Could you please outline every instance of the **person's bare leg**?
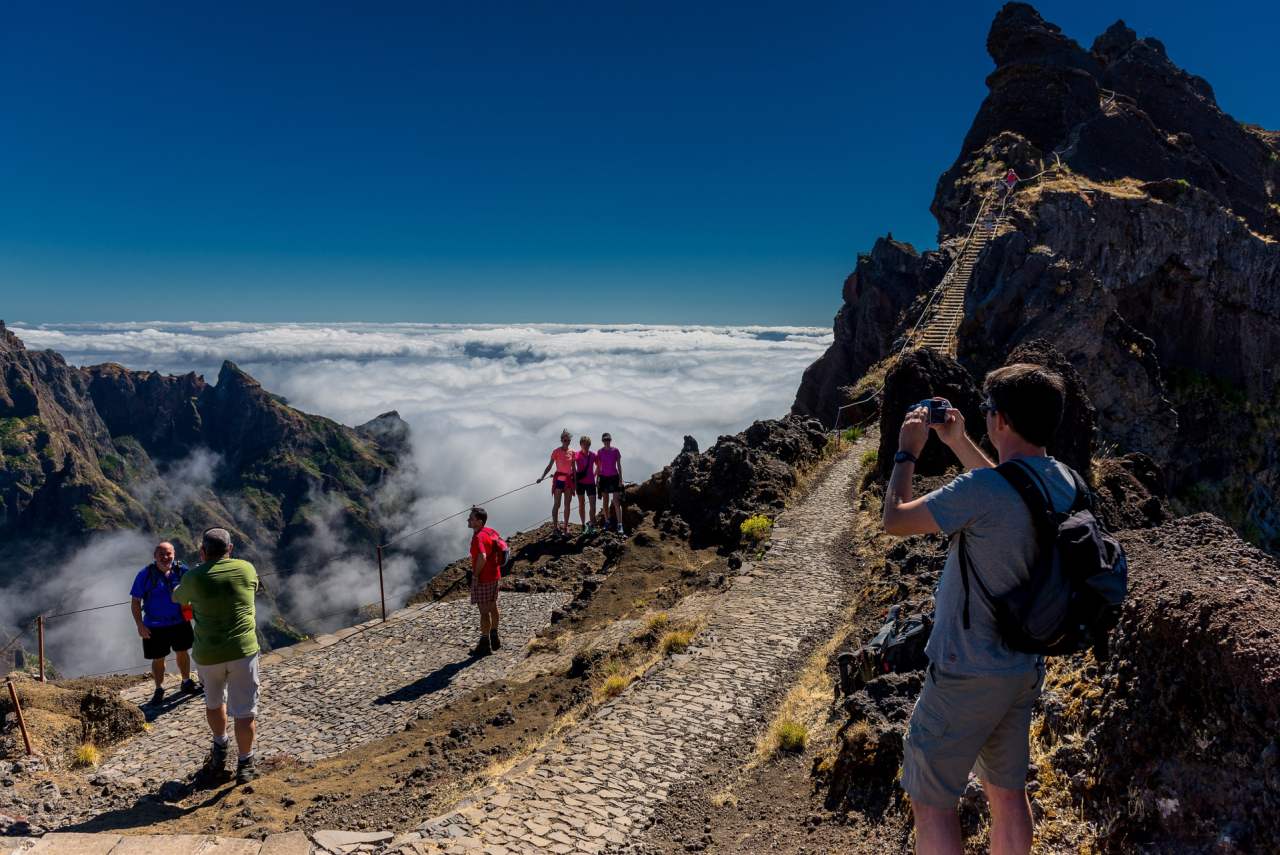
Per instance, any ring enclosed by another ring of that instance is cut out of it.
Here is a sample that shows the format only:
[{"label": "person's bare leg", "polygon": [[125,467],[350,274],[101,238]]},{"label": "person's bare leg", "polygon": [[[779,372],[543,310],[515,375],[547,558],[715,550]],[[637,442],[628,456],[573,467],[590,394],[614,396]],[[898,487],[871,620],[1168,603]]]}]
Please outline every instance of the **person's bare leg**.
[{"label": "person's bare leg", "polygon": [[165,673],[165,658],[160,658],[152,660],[152,673],[153,679],[157,688],[163,688]]},{"label": "person's bare leg", "polygon": [[208,724],[214,738],[218,740],[225,739],[226,735],[227,724],[226,707],[224,705],[217,708],[207,708],[206,711]]},{"label": "person's bare leg", "polygon": [[590,498],[590,510],[589,519],[592,525],[595,525],[596,521],[597,507],[596,495],[592,495]]},{"label": "person's bare leg", "polygon": [[991,855],[1029,855],[1033,840],[1033,822],[1025,789],[1013,790],[997,786],[983,779],[983,788],[986,793],[991,813],[990,848]]},{"label": "person's bare leg", "polygon": [[557,491],[553,493],[553,511],[552,516],[553,530],[559,530],[559,521],[562,493]]},{"label": "person's bare leg", "polygon": [[961,830],[958,816],[954,808],[948,809],[936,807],[913,801],[912,810],[915,820],[915,850],[918,855],[962,855]]},{"label": "person's bare leg", "polygon": [[568,533],[572,501],[572,494],[567,491],[564,494],[563,528],[566,534]]},{"label": "person's bare leg", "polygon": [[486,636],[492,627],[489,610],[482,606],[479,609],[480,632],[482,636]]},{"label": "person's bare leg", "polygon": [[240,757],[245,757],[252,752],[256,734],[256,718],[243,718],[235,720],[234,725],[235,737]]},{"label": "person's bare leg", "polygon": [[578,494],[578,505],[580,524],[584,529],[587,523],[586,512],[583,494]]},{"label": "person's bare leg", "polygon": [[189,651],[176,651],[175,658],[183,680],[186,681],[190,679],[191,671],[191,665]]},{"label": "person's bare leg", "polygon": [[489,608],[489,624],[490,630],[495,631],[497,630],[499,622],[499,609],[496,602]]}]

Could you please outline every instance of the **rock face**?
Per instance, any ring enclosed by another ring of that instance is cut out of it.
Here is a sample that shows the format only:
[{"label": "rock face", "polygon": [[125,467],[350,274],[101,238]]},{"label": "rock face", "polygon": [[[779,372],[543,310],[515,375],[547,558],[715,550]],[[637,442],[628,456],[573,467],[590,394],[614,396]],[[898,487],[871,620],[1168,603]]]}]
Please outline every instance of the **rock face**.
[{"label": "rock face", "polygon": [[[889,475],[898,446],[898,433],[905,413],[915,404],[930,397],[943,397],[963,413],[967,433],[978,443],[985,439],[985,418],[978,408],[984,397],[979,383],[960,362],[927,349],[905,352],[887,374],[883,393],[877,471],[882,478]],[[1047,452],[1072,467],[1089,479],[1093,464],[1096,411],[1090,402],[1080,375],[1061,353],[1045,342],[1038,339],[1019,347],[1009,355],[1004,364],[1031,363],[1044,365],[1058,371],[1064,378],[1066,389],[1062,424]],[[917,464],[916,473],[922,476],[936,476],[959,464],[958,458],[935,436],[931,435]],[[994,451],[987,445],[988,454],[994,457]]]},{"label": "rock face", "polygon": [[75,369],[53,351],[31,352],[0,321],[0,440],[5,454],[0,469],[0,553],[14,553],[55,535],[73,542],[93,532],[132,528],[173,539],[182,555],[194,552],[200,530],[216,523],[230,526],[238,539],[237,553],[271,567],[278,551],[309,532],[316,503],[337,500],[346,536],[374,541],[378,529],[371,515],[374,492],[390,473],[407,444],[407,426],[392,412],[356,429],[294,410],[230,362],[224,363],[215,385],[196,375],[168,376],[108,364]]},{"label": "rock face", "polygon": [[829,439],[821,424],[813,419],[789,415],[785,419],[758,421],[739,434],[721,437],[707,451],[698,453],[696,443],[687,445],[669,466],[629,492],[626,500],[669,519],[664,522],[678,521],[679,534],[687,534],[696,546],[718,545],[733,546],[739,542],[741,522],[754,514],[774,515],[782,509],[800,471],[820,460]]},{"label": "rock face", "polygon": [[849,279],[830,350],[807,372],[792,410],[830,422],[845,390],[888,353],[917,320],[926,295],[952,257],[984,198],[1007,168],[1036,179],[1019,185],[1006,202],[1007,227],[985,247],[975,270],[957,337],[959,360],[978,378],[1019,346],[1040,338],[1059,350],[1093,392],[1100,443],[1150,456],[1165,474],[1167,485],[1181,506],[1217,512],[1252,540],[1280,550],[1279,378],[1274,370],[1280,331],[1280,135],[1238,122],[1218,107],[1209,84],[1171,64],[1162,45],[1117,22],[1086,51],[1025,4],[1008,4],[996,15],[986,47],[998,66],[956,162],[940,179],[932,208],[940,226],[940,250],[921,255],[880,242]]},{"label": "rock face", "polygon": [[[1274,637],[1280,622],[1280,564],[1242,541],[1223,522],[1202,513],[1122,537],[1133,568],[1130,595],[1099,682],[1105,691],[1085,712],[1091,781],[1090,801],[1127,805],[1126,818],[1105,842],[1109,851],[1280,851],[1280,656]],[[1231,837],[1238,849],[1223,848],[1223,839]]]}]

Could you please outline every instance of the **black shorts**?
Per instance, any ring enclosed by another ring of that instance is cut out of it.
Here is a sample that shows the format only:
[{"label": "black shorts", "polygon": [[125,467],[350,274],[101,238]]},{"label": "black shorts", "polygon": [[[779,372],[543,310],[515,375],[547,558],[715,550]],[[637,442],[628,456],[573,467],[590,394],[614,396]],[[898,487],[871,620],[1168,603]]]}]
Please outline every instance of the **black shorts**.
[{"label": "black shorts", "polygon": [[579,482],[576,487],[576,492],[579,497],[595,498],[597,493],[597,487],[595,483],[585,483]]},{"label": "black shorts", "polygon": [[599,493],[602,495],[607,495],[611,493],[622,493],[621,476],[614,475],[612,476],[600,476],[599,481]]},{"label": "black shorts", "polygon": [[161,627],[149,627],[151,638],[142,640],[144,657],[150,660],[161,659],[167,656],[171,650],[175,652],[186,651],[192,647],[194,639],[192,624],[185,621],[178,624]]}]

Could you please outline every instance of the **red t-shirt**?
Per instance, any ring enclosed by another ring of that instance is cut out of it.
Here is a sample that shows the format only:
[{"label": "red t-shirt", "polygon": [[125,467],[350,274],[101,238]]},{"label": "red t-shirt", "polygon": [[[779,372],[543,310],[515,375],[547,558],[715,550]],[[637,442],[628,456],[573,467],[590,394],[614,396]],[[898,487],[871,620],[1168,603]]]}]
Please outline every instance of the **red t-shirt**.
[{"label": "red t-shirt", "polygon": [[501,576],[501,569],[498,559],[495,541],[501,537],[497,531],[488,526],[474,533],[470,546],[470,554],[474,564],[475,558],[484,552],[486,556],[485,561],[475,581],[479,584],[487,584],[499,580]]}]

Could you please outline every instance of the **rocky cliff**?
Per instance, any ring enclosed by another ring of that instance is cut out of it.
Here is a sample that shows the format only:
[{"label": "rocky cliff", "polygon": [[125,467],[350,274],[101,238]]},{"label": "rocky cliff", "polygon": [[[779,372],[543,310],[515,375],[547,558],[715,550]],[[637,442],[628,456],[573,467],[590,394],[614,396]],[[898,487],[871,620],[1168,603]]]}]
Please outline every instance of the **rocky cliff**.
[{"label": "rocky cliff", "polygon": [[[71,545],[92,533],[132,528],[174,540],[181,554],[193,556],[200,531],[213,524],[231,526],[240,544],[239,553],[265,566],[279,565],[278,553],[309,532],[319,503],[339,507],[340,536],[374,543],[379,533],[372,515],[375,491],[389,477],[407,443],[407,425],[391,412],[356,430],[292,408],[230,362],[225,362],[214,385],[197,375],[169,376],[108,364],[76,369],[54,351],[32,352],[0,323],[0,553],[14,554],[54,539]],[[326,525],[334,525],[333,513],[326,513]]]},{"label": "rocky cliff", "polygon": [[1141,37],[1118,21],[1086,50],[1024,3],[1005,5],[992,25],[986,48],[998,66],[987,79],[989,91],[952,167],[940,178],[931,209],[939,224],[939,249],[923,253],[886,237],[860,260],[846,284],[831,349],[806,372],[793,409],[830,423],[855,381],[900,347],[995,182],[1010,168],[1026,179],[1008,197],[1005,226],[979,256],[958,334],[959,360],[978,376],[1023,342],[1041,338],[1062,352],[1092,390],[1101,444],[1150,455],[1164,471],[1168,486],[1181,507],[1215,511],[1255,543],[1280,549],[1280,450],[1276,413],[1280,398],[1274,366],[1280,337],[1280,134],[1238,122],[1219,108],[1209,83],[1173,65],[1159,40]]}]

